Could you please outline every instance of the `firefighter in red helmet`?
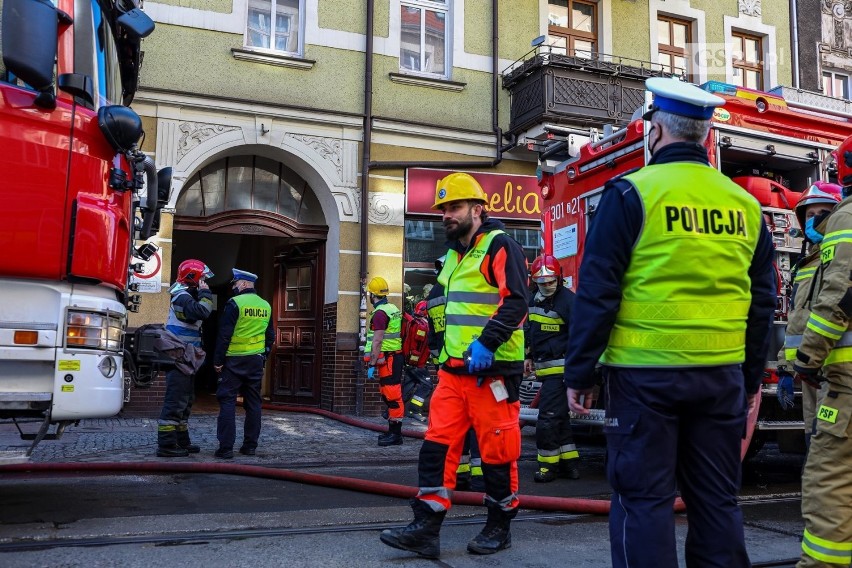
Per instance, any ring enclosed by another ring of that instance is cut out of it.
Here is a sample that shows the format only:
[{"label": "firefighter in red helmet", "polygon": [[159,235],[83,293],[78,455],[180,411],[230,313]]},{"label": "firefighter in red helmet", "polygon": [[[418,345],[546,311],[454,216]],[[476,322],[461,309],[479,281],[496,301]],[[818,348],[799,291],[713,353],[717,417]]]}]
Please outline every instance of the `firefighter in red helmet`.
[{"label": "firefighter in red helmet", "polygon": [[569,324],[575,294],[563,285],[562,269],[555,256],[544,254],[534,260],[531,271],[531,277],[538,289],[529,303],[529,317],[525,326],[525,372],[529,374],[535,372],[537,379],[542,383],[539,393],[539,411],[536,426],[536,438],[538,469],[534,475],[535,482],[550,482],[561,476],[571,479],[579,479],[579,455],[573,440],[566,391],[563,387],[564,359],[568,343]]},{"label": "firefighter in red helmet", "polygon": [[848,505],[852,498],[852,478],[849,465],[852,461],[852,288],[849,280],[852,269],[852,201],[848,197],[852,191],[852,136],[842,143],[837,152],[838,176],[845,199],[838,204],[828,218],[820,223],[808,221],[812,230],[806,233],[810,239],[819,238],[819,268],[808,293],[809,313],[796,346],[793,370],[799,379],[820,387],[812,435],[802,479],[802,514],[805,526],[802,542],[802,554],[796,568],[813,568],[825,566],[849,566],[852,562],[852,510]]},{"label": "firefighter in red helmet", "polygon": [[[187,259],[178,266],[176,282],[170,289],[171,297],[168,319],[165,328],[186,343],[201,348],[201,323],[210,316],[213,310],[212,294],[205,280],[214,275],[202,261],[194,259]],[[156,454],[160,457],[181,457],[201,451],[199,447],[191,443],[188,428],[188,421],[194,398],[193,376],[185,374],[176,368],[166,372],[166,386],[163,405],[158,422],[158,448]]]},{"label": "firefighter in red helmet", "polygon": [[[809,317],[810,292],[820,265],[820,251],[819,244],[824,238],[819,231],[824,229],[823,224],[833,209],[841,200],[841,187],[834,184],[818,181],[803,192],[795,208],[796,216],[805,236],[802,252],[792,272],[792,288],[791,295],[792,307],[788,315],[784,346],[778,354],[778,373],[777,397],[782,408],[786,410],[793,408],[794,400],[792,368],[790,364],[795,358],[796,347],[799,343]],[[813,432],[814,420],[817,401],[817,390],[806,385],[802,385],[802,402],[806,441],[808,445]]]}]

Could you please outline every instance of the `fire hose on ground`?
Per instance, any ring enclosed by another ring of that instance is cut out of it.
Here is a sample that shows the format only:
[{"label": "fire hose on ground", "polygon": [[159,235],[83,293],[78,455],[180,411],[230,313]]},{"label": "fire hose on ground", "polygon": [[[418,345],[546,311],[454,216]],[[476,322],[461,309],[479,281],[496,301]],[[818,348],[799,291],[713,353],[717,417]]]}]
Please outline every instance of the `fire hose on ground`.
[{"label": "fire hose on ground", "polygon": [[[362,492],[392,497],[410,499],[417,495],[418,488],[398,484],[251,465],[214,463],[162,462],[34,463],[0,465],[0,474],[29,472],[38,473],[101,472],[124,473],[201,473],[238,475],[286,481]],[[525,509],[597,515],[608,515],[611,502],[597,499],[537,496],[521,494],[519,498],[521,507]],[[380,432],[387,432],[387,427],[320,409],[267,403],[261,406],[268,410],[316,414],[357,427]],[[452,503],[456,505],[483,505],[484,493],[456,491],[452,493]],[[403,435],[411,438],[424,439],[423,431],[404,430]],[[685,512],[685,507],[681,499],[677,497],[674,508],[675,512]]]}]

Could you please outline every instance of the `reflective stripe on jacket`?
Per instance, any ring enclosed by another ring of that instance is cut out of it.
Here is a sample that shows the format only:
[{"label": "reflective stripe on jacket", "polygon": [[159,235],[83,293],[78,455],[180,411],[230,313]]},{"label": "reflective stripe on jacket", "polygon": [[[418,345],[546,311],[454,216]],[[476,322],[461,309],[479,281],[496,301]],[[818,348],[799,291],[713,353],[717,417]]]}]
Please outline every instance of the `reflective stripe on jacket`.
[{"label": "reflective stripe on jacket", "polygon": [[372,353],[372,343],[374,332],[372,325],[372,318],[376,311],[383,311],[388,317],[389,323],[382,340],[381,349],[382,352],[398,352],[402,350],[402,339],[401,335],[402,319],[401,311],[394,305],[386,302],[377,306],[371,316],[367,332],[365,348],[365,355],[368,356]]},{"label": "reflective stripe on jacket", "polygon": [[208,290],[198,291],[198,301],[188,290],[184,289],[177,292],[171,297],[168,317],[165,328],[184,342],[197,346],[201,346],[201,331],[202,321],[211,315],[213,309],[212,294]]},{"label": "reflective stripe on jacket", "polygon": [[530,303],[528,321],[525,327],[525,339],[528,352],[528,358],[534,361],[537,377],[541,379],[558,376],[561,380],[564,370],[564,359],[568,344],[570,320],[575,294],[560,284],[552,296],[546,297],[539,292],[534,295]]},{"label": "reflective stripe on jacket", "polygon": [[[446,328],[443,347],[439,360],[442,364],[450,358],[463,359],[472,342],[478,338],[497,310],[501,301],[499,289],[487,282],[481,271],[482,263],[494,238],[506,233],[500,229],[481,234],[473,247],[462,256],[454,251],[450,251],[438,279],[446,292],[447,300],[445,311]],[[494,355],[495,363],[524,361],[524,344],[523,331],[519,326],[511,334],[509,340],[499,346]]]},{"label": "reflective stripe on jacket", "polygon": [[[746,323],[751,302],[749,271],[762,227],[762,213],[758,201],[720,172],[710,166],[687,162],[675,162],[663,165],[651,165],[625,177],[638,191],[645,213],[645,220],[622,282],[622,300],[601,362],[611,366],[640,367],[712,366],[742,363],[745,358]],[[715,289],[708,296],[708,285]]]},{"label": "reflective stripe on jacket", "polygon": [[256,354],[261,354],[265,352],[265,335],[271,316],[271,305],[256,294],[241,294],[232,298],[238,309],[238,318],[225,356],[242,356]]}]

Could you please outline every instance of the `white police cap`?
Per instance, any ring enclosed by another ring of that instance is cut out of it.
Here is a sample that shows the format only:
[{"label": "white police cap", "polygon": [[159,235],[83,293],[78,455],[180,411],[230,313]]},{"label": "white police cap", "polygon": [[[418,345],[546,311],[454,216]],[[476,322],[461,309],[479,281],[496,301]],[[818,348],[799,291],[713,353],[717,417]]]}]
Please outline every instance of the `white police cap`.
[{"label": "white police cap", "polygon": [[646,80],[646,88],[654,94],[654,99],[650,109],[642,117],[648,121],[653,113],[658,110],[690,118],[702,120],[708,120],[712,117],[714,109],[725,104],[725,100],[694,85],[672,78],[653,77]]},{"label": "white police cap", "polygon": [[232,271],[233,276],[232,281],[233,282],[240,280],[244,280],[248,282],[253,283],[257,281],[258,277],[257,275],[250,272],[241,270],[239,269],[233,268]]}]

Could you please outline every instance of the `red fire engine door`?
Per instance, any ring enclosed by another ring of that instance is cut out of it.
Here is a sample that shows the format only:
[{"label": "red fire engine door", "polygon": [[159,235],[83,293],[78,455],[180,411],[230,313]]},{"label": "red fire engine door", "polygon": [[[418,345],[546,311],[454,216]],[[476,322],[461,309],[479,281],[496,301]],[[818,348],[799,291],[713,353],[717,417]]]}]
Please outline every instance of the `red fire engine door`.
[{"label": "red fire engine door", "polygon": [[318,406],[320,402],[321,382],[321,334],[324,246],[320,245],[300,245],[280,251],[276,256],[276,275],[277,287],[274,299],[273,311],[275,315],[276,343],[274,350],[273,399],[277,402],[292,404]]}]

